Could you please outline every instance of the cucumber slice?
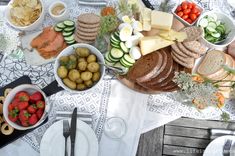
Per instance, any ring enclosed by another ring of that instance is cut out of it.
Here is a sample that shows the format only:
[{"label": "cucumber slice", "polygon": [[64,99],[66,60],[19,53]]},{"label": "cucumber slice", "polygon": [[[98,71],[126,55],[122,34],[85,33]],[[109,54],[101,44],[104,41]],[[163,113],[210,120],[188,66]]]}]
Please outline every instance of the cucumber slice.
[{"label": "cucumber slice", "polygon": [[111,41],[111,46],[115,48],[120,48],[119,44],[113,43]]},{"label": "cucumber slice", "polygon": [[123,66],[128,68],[134,65],[128,62],[123,58],[122,59],[121,57],[120,62]]},{"label": "cucumber slice", "polygon": [[125,54],[123,58],[124,60],[130,64],[134,64],[135,62],[135,60],[131,58],[129,54]]},{"label": "cucumber slice", "polygon": [[216,27],[216,30],[222,34],[226,33],[225,32],[225,28],[221,25],[220,25]]},{"label": "cucumber slice", "polygon": [[208,17],[213,18],[214,21],[218,21],[216,20],[218,19],[216,14],[212,14]]},{"label": "cucumber slice", "polygon": [[213,43],[213,42],[215,38],[213,36],[209,35],[205,37],[206,40]]},{"label": "cucumber slice", "polygon": [[120,42],[120,38],[119,40],[117,37],[116,38],[114,34],[111,35],[111,40],[115,42]]},{"label": "cucumber slice", "polygon": [[75,28],[76,27],[67,27],[62,31],[70,32],[74,32]]},{"label": "cucumber slice", "polygon": [[56,25],[56,27],[54,27],[54,29],[56,32],[60,32],[64,30],[60,28],[59,29]]},{"label": "cucumber slice", "polygon": [[119,61],[120,59],[113,58],[110,53],[110,51],[108,57],[111,62],[115,63]]},{"label": "cucumber slice", "polygon": [[63,31],[62,35],[65,37],[71,36],[73,33],[74,32],[69,32]]},{"label": "cucumber slice", "polygon": [[214,20],[214,18],[210,16],[209,15],[207,19],[209,23],[210,22],[215,22],[217,20]]},{"label": "cucumber slice", "polygon": [[221,34],[219,33],[212,33],[211,35],[216,38],[220,38]]},{"label": "cucumber slice", "polygon": [[120,35],[118,31],[117,31],[115,33],[114,31],[114,36],[117,40],[121,41],[120,40],[119,34]]},{"label": "cucumber slice", "polygon": [[204,18],[200,20],[199,25],[204,28],[208,26],[208,20]]},{"label": "cucumber slice", "polygon": [[76,43],[76,41],[74,40],[70,40],[72,41],[66,41],[66,43],[70,45]]},{"label": "cucumber slice", "polygon": [[114,64],[114,67],[121,68],[123,68],[123,65],[119,62],[118,62]]},{"label": "cucumber slice", "polygon": [[221,21],[216,21],[216,25],[219,26],[221,23]]},{"label": "cucumber slice", "polygon": [[59,22],[61,23],[56,24],[56,28],[57,27],[61,29],[67,28],[66,27],[63,22]]},{"label": "cucumber slice", "polygon": [[73,35],[70,36],[66,37],[64,37],[64,40],[68,42],[75,40]]},{"label": "cucumber slice", "polygon": [[120,47],[124,53],[128,53],[129,51],[130,50],[126,47],[124,42],[120,42]]},{"label": "cucumber slice", "polygon": [[214,28],[215,29],[217,27],[216,22],[209,22],[208,25],[208,27]]},{"label": "cucumber slice", "polygon": [[108,51],[105,55],[104,59],[105,57],[105,61],[106,59],[108,62],[112,62],[109,57],[109,53]]},{"label": "cucumber slice", "polygon": [[74,21],[70,20],[67,20],[63,21],[63,24],[68,27],[74,27],[75,23]]},{"label": "cucumber slice", "polygon": [[110,56],[115,59],[119,59],[122,58],[122,57],[124,54],[122,50],[116,48],[112,48],[110,52]]},{"label": "cucumber slice", "polygon": [[114,62],[109,62],[109,61],[105,59],[105,64],[110,65],[108,66],[112,66],[116,63]]},{"label": "cucumber slice", "polygon": [[210,32],[215,32],[217,31],[213,28],[208,26],[207,28],[206,26],[206,30]]}]

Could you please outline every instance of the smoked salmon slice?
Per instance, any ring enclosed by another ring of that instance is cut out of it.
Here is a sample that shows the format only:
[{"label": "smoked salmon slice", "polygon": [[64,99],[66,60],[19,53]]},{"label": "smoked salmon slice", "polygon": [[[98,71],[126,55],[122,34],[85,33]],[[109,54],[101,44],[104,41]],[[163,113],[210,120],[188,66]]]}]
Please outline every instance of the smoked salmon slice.
[{"label": "smoked salmon slice", "polygon": [[49,26],[44,28],[42,33],[40,34],[35,38],[31,41],[31,44],[32,48],[42,48],[46,46],[51,42],[54,40],[57,35],[57,34],[54,30],[52,26]]},{"label": "smoked salmon slice", "polygon": [[57,34],[54,40],[48,43],[48,45],[42,48],[37,49],[40,51],[50,52],[51,51],[57,51],[62,48],[64,41],[64,39],[61,33],[57,33]]}]

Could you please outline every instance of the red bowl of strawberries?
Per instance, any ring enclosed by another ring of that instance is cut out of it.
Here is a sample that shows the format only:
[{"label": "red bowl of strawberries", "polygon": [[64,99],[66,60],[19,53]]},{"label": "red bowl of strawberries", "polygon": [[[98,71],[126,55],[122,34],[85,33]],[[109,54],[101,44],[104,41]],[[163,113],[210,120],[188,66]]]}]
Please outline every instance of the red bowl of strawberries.
[{"label": "red bowl of strawberries", "polygon": [[48,113],[47,112],[48,108],[46,100],[46,96],[44,92],[41,89],[34,85],[27,84],[23,84],[12,89],[5,99],[3,106],[3,113],[4,117],[8,124],[9,124],[14,128],[20,130],[25,130],[37,127],[39,125],[45,120]]}]

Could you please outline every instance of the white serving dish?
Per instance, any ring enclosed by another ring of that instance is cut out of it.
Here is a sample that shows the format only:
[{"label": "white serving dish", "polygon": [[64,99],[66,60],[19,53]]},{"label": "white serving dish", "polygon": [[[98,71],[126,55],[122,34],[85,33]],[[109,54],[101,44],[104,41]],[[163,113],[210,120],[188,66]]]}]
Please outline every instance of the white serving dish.
[{"label": "white serving dish", "polygon": [[232,42],[234,41],[235,33],[235,26],[233,21],[230,17],[223,13],[218,11],[209,11],[204,13],[199,17],[199,18],[197,22],[197,26],[199,26],[199,23],[201,19],[208,15],[215,14],[217,15],[218,19],[219,20],[224,23],[225,23],[225,27],[227,31],[228,31],[232,30],[231,31],[225,41],[218,44],[215,44],[211,43],[202,37],[198,40],[206,46],[212,49],[223,50]]},{"label": "white serving dish", "polygon": [[8,24],[14,28],[19,30],[26,31],[30,31],[36,29],[41,25],[42,25],[45,15],[45,6],[43,0],[39,0],[42,6],[42,11],[39,17],[35,22],[30,25],[22,27],[21,26],[17,26],[12,23],[10,19],[11,18],[10,15],[10,9],[12,8],[11,4],[13,3],[13,0],[11,0],[8,4],[5,10],[5,17]]},{"label": "white serving dish", "polygon": [[[53,20],[58,21],[56,22],[63,21],[69,18],[69,14],[67,5],[63,2],[61,1],[56,1],[52,3],[49,7],[49,13]],[[65,8],[64,12],[60,15],[55,15],[52,13],[52,9],[57,5],[59,4],[62,4]]]},{"label": "white serving dish", "polygon": [[204,11],[204,8],[203,8],[196,4],[196,2],[192,0],[187,0],[187,2],[191,2],[195,3],[201,12],[201,13],[197,19],[191,24],[186,21],[176,14],[175,12],[178,6],[182,4],[181,3],[185,1],[186,0],[182,0],[178,1],[181,2],[175,6],[172,10],[171,13],[172,11],[172,13],[175,17],[186,25],[189,26],[193,26],[198,20]]},{"label": "white serving dish", "polygon": [[[100,51],[93,46],[88,44],[78,43],[77,44],[71,45],[64,49],[56,58],[54,66],[54,72],[55,78],[59,85],[66,90],[75,93],[79,93],[87,91],[93,89],[100,81],[103,77],[105,72],[105,67],[101,64],[105,64],[104,58]],[[81,91],[77,90],[73,90],[68,87],[63,83],[62,79],[58,76],[57,71],[58,67],[60,66],[59,59],[62,56],[67,56],[73,53],[74,53],[74,49],[79,47],[88,48],[92,54],[96,55],[97,58],[99,63],[100,63],[100,69],[101,75],[99,81],[90,88]]]},{"label": "white serving dish", "polygon": [[[28,84],[24,84],[19,86],[18,86],[12,89],[9,93],[5,99],[3,106],[3,114],[6,121],[9,125],[18,130],[25,130],[34,128],[40,125],[46,118],[48,114],[51,107],[50,107],[45,94],[40,88],[34,85]],[[34,93],[34,92],[38,91],[42,94],[45,101],[45,105],[44,112],[42,116],[36,124],[31,126],[25,127],[15,123],[9,120],[8,115],[8,106],[12,101],[14,97],[19,91],[25,91],[29,93],[30,94]]]}]

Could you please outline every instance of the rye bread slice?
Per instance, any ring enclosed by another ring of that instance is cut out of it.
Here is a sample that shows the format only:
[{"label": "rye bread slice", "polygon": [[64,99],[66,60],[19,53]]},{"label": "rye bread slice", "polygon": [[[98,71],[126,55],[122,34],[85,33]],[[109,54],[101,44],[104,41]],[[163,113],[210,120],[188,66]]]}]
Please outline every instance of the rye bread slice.
[{"label": "rye bread slice", "polygon": [[203,29],[199,27],[195,26],[190,26],[192,27],[187,27],[182,29],[181,31],[184,32],[186,32],[187,36],[187,39],[183,41],[185,41],[185,42],[198,40],[202,35],[203,33]]},{"label": "rye bread slice", "polygon": [[194,58],[196,59],[200,57],[200,55],[188,50],[189,49],[186,49],[182,43],[177,43],[177,45],[180,50],[181,51],[189,57]]},{"label": "rye bread slice", "polygon": [[145,55],[142,57],[132,66],[127,74],[128,79],[135,82],[138,81],[144,81],[150,79],[159,69],[162,65],[163,61],[163,57],[162,54],[157,51],[156,51],[149,54]]},{"label": "rye bread slice", "polygon": [[90,29],[92,28],[90,28],[78,27],[77,28],[76,32],[77,30],[77,32],[90,33],[97,33],[99,31],[99,27],[95,28]]},{"label": "rye bread slice", "polygon": [[208,48],[200,43],[201,42],[195,41],[191,41],[189,42],[185,42],[181,43],[185,46],[185,48],[192,52],[196,53],[197,54],[201,54],[199,55],[206,53]]},{"label": "rye bread slice", "polygon": [[79,43],[85,43],[90,44],[94,42],[96,40],[90,41],[84,40],[79,38],[79,37],[76,36],[78,35],[74,35],[74,39]]},{"label": "rye bread slice", "polygon": [[87,24],[96,24],[100,22],[100,17],[97,15],[93,13],[87,13],[79,15],[77,19],[78,21],[79,22]]},{"label": "rye bread slice", "polygon": [[153,84],[160,83],[166,79],[167,78],[168,78],[173,69],[173,60],[171,55],[169,51],[165,52],[167,53],[167,59],[166,63],[167,62],[166,66],[165,66],[163,71],[159,74],[151,79],[147,82],[143,83],[141,83],[142,86],[146,86],[147,87],[152,85]]},{"label": "rye bread slice", "polygon": [[76,34],[88,37],[93,37],[98,35],[98,32],[89,33],[85,33],[81,31],[77,31],[79,32],[76,32]]},{"label": "rye bread slice", "polygon": [[92,41],[96,39],[96,36],[91,37],[87,36],[79,35],[81,34],[77,33],[76,36],[81,39],[84,40],[88,41]]},{"label": "rye bread slice", "polygon": [[91,24],[83,23],[78,21],[77,23],[78,27],[80,27],[92,29],[99,27],[100,27],[100,23],[95,24]]},{"label": "rye bread slice", "polygon": [[171,53],[172,56],[175,61],[181,65],[187,68],[193,68],[195,60],[193,59],[195,58],[184,58],[179,55],[178,55],[175,53]]},{"label": "rye bread slice", "polygon": [[170,46],[172,47],[172,52],[173,53],[177,54],[184,58],[188,58],[188,56],[180,50],[178,46],[176,45],[178,44],[174,44]]}]

